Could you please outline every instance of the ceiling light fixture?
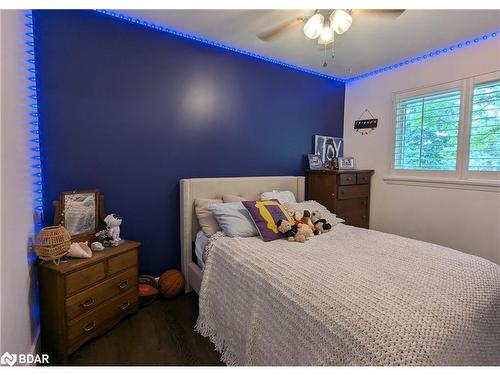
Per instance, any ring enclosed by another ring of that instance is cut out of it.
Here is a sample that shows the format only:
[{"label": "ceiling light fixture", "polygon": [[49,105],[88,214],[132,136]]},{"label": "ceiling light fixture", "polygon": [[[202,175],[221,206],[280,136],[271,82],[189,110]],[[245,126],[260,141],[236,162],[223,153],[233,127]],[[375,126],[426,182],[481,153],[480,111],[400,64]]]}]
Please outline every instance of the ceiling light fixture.
[{"label": "ceiling light fixture", "polygon": [[339,34],[343,34],[345,32],[351,27],[352,23],[352,17],[349,13],[344,10],[334,10],[331,14],[329,18],[330,18],[330,23],[334,31]]},{"label": "ceiling light fixture", "polygon": [[317,13],[310,17],[309,19],[304,26],[304,30],[303,28],[304,33],[307,37],[311,39],[315,39],[319,37],[322,32],[324,23],[324,17],[321,13]]},{"label": "ceiling light fixture", "polygon": [[323,45],[329,44],[334,42],[334,32],[330,25],[325,25],[322,30],[320,35],[318,39],[318,44]]}]

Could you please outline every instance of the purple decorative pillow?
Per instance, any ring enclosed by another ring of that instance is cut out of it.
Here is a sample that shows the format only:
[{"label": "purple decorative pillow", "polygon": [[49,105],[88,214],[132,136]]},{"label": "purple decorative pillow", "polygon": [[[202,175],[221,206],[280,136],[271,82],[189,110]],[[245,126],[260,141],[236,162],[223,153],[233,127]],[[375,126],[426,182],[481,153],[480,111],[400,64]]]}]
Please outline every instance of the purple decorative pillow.
[{"label": "purple decorative pillow", "polygon": [[276,224],[278,220],[286,220],[292,223],[293,221],[286,209],[275,199],[270,200],[260,201],[243,201],[242,203],[246,209],[247,209],[259,232],[263,241],[271,241],[284,237],[278,230]]}]

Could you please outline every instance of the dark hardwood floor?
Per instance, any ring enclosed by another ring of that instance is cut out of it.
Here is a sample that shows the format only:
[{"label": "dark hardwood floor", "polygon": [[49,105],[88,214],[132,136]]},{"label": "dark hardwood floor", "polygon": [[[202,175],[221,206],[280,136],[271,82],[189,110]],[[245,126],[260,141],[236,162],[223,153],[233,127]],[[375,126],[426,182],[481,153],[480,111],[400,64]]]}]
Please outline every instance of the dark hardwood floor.
[{"label": "dark hardwood floor", "polygon": [[69,357],[67,364],[72,365],[224,365],[220,360],[220,355],[215,349],[211,342],[194,331],[194,327],[198,314],[198,296],[192,292],[170,300],[160,298],[148,306],[140,309],[139,312],[123,320],[106,334],[91,341],[83,346]]}]

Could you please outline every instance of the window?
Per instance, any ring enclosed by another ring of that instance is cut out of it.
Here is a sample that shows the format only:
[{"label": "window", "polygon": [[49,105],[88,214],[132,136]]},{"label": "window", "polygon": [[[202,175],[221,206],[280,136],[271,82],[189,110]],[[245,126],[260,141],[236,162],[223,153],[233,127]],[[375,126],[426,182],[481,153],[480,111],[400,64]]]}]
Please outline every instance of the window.
[{"label": "window", "polygon": [[458,133],[460,121],[461,93],[459,89],[449,91],[436,93],[435,94],[409,98],[398,102],[397,107],[395,154],[395,169],[426,170],[456,170],[458,139]]},{"label": "window", "polygon": [[392,168],[393,176],[387,176],[386,181],[414,181],[469,185],[478,184],[491,186],[500,189],[500,71],[443,84],[395,94],[395,131],[393,147],[394,153]]},{"label": "window", "polygon": [[485,171],[500,172],[500,81],[476,85],[474,88],[473,93],[471,117],[471,127],[469,157],[469,162],[468,167],[469,171]]}]

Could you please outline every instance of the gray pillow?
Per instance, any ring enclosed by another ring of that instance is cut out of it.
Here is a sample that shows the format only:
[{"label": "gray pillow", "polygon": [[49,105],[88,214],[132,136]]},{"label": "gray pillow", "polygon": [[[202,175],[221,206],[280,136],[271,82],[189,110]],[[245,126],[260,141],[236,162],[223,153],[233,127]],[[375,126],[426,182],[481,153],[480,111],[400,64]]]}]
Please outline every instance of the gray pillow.
[{"label": "gray pillow", "polygon": [[248,211],[241,202],[232,202],[234,203],[210,204],[209,207],[213,213],[219,225],[227,237],[251,237],[256,236],[259,234]]},{"label": "gray pillow", "polygon": [[217,232],[221,230],[215,217],[211,211],[208,206],[211,204],[222,204],[223,201],[220,199],[195,199],[195,212],[199,223],[202,230],[208,238]]}]

